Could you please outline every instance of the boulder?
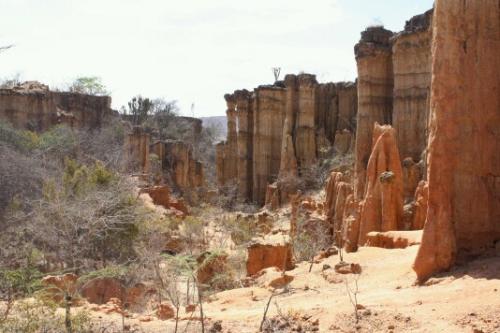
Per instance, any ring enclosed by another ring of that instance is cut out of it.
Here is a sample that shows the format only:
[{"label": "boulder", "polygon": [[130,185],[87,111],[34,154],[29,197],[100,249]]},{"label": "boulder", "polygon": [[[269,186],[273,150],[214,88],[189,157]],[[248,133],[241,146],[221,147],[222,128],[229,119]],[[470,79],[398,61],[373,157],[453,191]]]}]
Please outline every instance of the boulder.
[{"label": "boulder", "polygon": [[247,271],[247,275],[251,276],[256,274],[264,268],[272,267],[276,267],[281,270],[289,270],[294,268],[292,250],[290,243],[282,243],[273,241],[275,242],[257,242],[252,244],[247,248],[248,252],[248,256],[246,265]]},{"label": "boulder", "polygon": [[72,273],[65,273],[67,274],[53,276],[53,275],[46,276],[42,279],[41,284],[45,287],[44,290],[45,296],[58,303],[62,302],[65,296],[74,297],[76,293],[78,276]]},{"label": "boulder", "polygon": [[115,298],[121,300],[126,298],[126,294],[125,289],[122,285],[119,280],[114,278],[108,277],[103,277],[99,278],[95,278],[85,283],[81,288],[80,292],[83,297],[90,303],[99,304],[104,304],[110,301],[111,298]]},{"label": "boulder", "polygon": [[175,318],[175,311],[174,307],[169,304],[163,303],[162,304],[158,304],[155,311],[156,317],[161,320],[166,320],[170,319]]},{"label": "boulder", "polygon": [[422,230],[416,230],[414,231],[399,231],[377,232],[371,232],[367,234],[366,246],[386,248],[386,249],[405,248],[409,246],[421,244]]},{"label": "boulder", "polygon": [[341,262],[337,264],[334,267],[335,272],[339,273],[340,274],[361,274],[362,270],[360,265],[356,263],[353,263]]},{"label": "boulder", "polygon": [[147,301],[147,297],[152,291],[148,290],[144,284],[138,283],[131,287],[124,287],[118,279],[110,277],[99,277],[88,281],[81,286],[80,293],[89,303],[100,304],[107,304],[112,298],[120,300],[122,306],[126,309],[135,309],[139,310],[142,309]]}]

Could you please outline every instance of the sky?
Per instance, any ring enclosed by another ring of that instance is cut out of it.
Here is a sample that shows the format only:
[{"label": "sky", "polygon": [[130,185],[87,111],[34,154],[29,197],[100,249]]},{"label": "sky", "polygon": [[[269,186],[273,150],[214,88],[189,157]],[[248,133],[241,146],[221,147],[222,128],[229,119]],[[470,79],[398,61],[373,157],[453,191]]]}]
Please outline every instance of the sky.
[{"label": "sky", "polygon": [[393,31],[402,30],[406,20],[431,8],[434,0],[175,0],[0,0],[0,46],[14,43],[14,47],[0,54],[0,78],[4,79],[19,74],[22,80],[38,80],[54,88],[63,87],[79,76],[99,76],[113,97],[113,108],[118,109],[136,95],[177,101],[183,115],[198,117],[224,115],[226,109],[223,95],[238,89],[252,89],[259,85],[274,83],[272,67],[281,67],[281,74],[305,72],[315,74],[320,82],[352,81],[357,76],[353,48],[367,25],[380,24]]}]

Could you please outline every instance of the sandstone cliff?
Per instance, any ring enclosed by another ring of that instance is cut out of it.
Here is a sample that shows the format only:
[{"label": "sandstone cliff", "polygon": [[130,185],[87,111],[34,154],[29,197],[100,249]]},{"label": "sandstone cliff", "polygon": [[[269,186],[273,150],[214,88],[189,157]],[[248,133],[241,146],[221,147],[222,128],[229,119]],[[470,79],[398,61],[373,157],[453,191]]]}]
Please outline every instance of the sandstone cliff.
[{"label": "sandstone cliff", "polygon": [[[427,144],[429,104],[429,93],[431,78],[430,66],[431,62],[431,54],[430,50],[432,9],[425,13],[414,17],[407,21],[404,30],[398,33],[394,33],[381,27],[370,27],[361,33],[361,40],[355,47],[355,52],[358,70],[358,107],[355,156],[355,172],[356,176],[355,187],[356,198],[360,199],[364,197],[366,188],[366,169],[372,145],[372,129],[375,122],[392,125],[395,130],[401,160],[410,159],[411,163],[404,163],[403,167],[409,167],[415,164],[423,165],[425,160],[425,148]],[[405,198],[410,201],[418,183],[423,177],[426,172],[420,172],[417,177],[414,169],[404,171]]]},{"label": "sandstone cliff", "polygon": [[65,124],[73,128],[96,129],[116,118],[119,114],[111,109],[111,98],[107,96],[97,96],[75,93],[50,91],[48,86],[32,81],[26,82],[11,89],[0,89],[0,118],[9,121],[16,128],[38,131],[44,131],[58,124]]},{"label": "sandstone cliff", "polygon": [[371,150],[372,142],[372,132],[375,121],[381,124],[390,124],[392,117],[392,107],[393,85],[392,62],[391,45],[389,40],[393,33],[381,27],[372,27],[362,32],[360,41],[355,47],[355,52],[358,69],[358,102],[357,125],[355,149],[355,172],[356,178],[355,191],[356,197],[360,199],[364,196],[365,188],[366,169]]},{"label": "sandstone cliff", "polygon": [[204,176],[202,163],[193,158],[192,146],[182,141],[169,140],[165,141],[158,141],[151,145],[151,152],[158,156],[162,170],[167,171],[170,175],[173,182],[173,186],[182,191],[198,188],[204,186]]},{"label": "sandstone cliff", "polygon": [[465,1],[436,0],[433,22],[431,104],[430,138],[428,147],[429,159],[428,172],[429,192],[428,211],[421,246],[415,261],[414,268],[420,281],[426,279],[435,272],[450,268],[458,255],[478,251],[493,246],[500,238],[500,50],[500,4],[499,0]]},{"label": "sandstone cliff", "polygon": [[[227,102],[228,132],[227,141],[217,144],[217,177],[219,186],[234,184],[238,187],[238,195],[241,200],[264,203],[268,186],[280,177],[293,176],[300,176],[302,172],[316,163],[325,151],[332,147],[337,136],[343,136],[342,152],[345,153],[350,147],[357,107],[357,98],[356,83],[318,83],[315,76],[310,74],[287,75],[284,80],[271,85],[260,86],[251,93],[245,90],[240,90],[225,96]],[[278,197],[287,200],[288,192]]]}]

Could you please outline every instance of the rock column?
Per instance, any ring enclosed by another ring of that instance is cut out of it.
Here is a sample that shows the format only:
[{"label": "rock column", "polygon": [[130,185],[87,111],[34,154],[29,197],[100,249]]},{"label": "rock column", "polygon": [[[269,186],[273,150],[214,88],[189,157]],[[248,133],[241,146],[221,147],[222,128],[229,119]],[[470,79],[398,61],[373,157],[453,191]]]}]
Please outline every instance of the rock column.
[{"label": "rock column", "polygon": [[364,196],[365,189],[366,169],[372,146],[372,132],[375,121],[381,124],[390,124],[392,116],[392,95],[393,85],[392,62],[391,45],[389,40],[393,33],[380,27],[371,27],[362,32],[360,42],[355,46],[355,50],[358,72],[358,105],[356,139],[355,156],[355,195],[359,199]]},{"label": "rock column", "polygon": [[494,246],[494,242],[500,240],[500,52],[500,0],[463,1],[447,0],[437,0],[435,4],[433,23],[430,135],[428,149],[428,174],[429,194],[427,219],[424,228],[422,242],[414,264],[414,269],[421,282],[436,272],[449,269],[459,254],[482,252],[486,248]]}]

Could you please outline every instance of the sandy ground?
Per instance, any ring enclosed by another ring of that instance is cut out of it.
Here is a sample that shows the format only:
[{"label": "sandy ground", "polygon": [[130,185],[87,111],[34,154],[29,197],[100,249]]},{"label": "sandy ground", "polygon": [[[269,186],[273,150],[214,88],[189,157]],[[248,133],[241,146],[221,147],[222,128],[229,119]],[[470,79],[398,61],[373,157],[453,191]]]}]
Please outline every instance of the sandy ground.
[{"label": "sandy ground", "polygon": [[[268,317],[277,316],[278,310],[283,314],[292,314],[304,316],[310,321],[319,320],[319,332],[469,332],[473,333],[500,332],[500,256],[481,257],[457,267],[452,271],[432,279],[423,286],[414,286],[415,276],[410,267],[419,246],[413,246],[406,249],[361,248],[357,253],[346,254],[344,260],[360,264],[363,270],[358,280],[359,291],[357,298],[363,309],[359,310],[359,323],[355,321],[353,308],[346,290],[346,278],[351,289],[355,287],[354,275],[339,275],[331,268],[323,270],[324,265],[334,266],[338,261],[337,256],[325,259],[314,266],[312,272],[308,272],[308,264],[303,263],[287,273],[295,278],[289,285],[289,291],[275,296],[269,309]],[[259,286],[231,290],[213,295],[210,302],[204,305],[208,328],[216,321],[222,321],[222,332],[257,333],[265,306],[273,289],[266,286],[266,276],[259,278]],[[136,319],[127,319],[127,324],[134,330],[145,332],[173,332],[173,320],[162,321],[156,320],[144,324]],[[101,315],[100,320],[117,322],[121,319],[116,315]],[[187,332],[201,332],[196,323],[190,322]],[[182,319],[179,332],[183,332],[187,322],[185,313],[181,313]],[[285,329],[277,332],[289,332]]]}]

